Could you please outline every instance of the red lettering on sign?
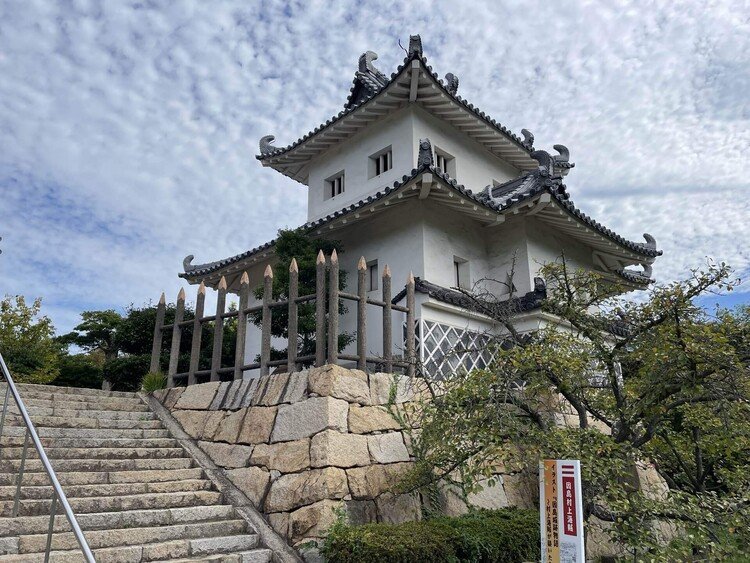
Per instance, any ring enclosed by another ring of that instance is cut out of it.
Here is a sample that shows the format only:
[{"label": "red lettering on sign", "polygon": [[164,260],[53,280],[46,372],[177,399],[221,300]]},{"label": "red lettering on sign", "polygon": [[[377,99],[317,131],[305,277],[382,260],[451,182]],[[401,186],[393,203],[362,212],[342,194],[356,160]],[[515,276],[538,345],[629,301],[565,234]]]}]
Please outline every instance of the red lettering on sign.
[{"label": "red lettering on sign", "polygon": [[576,508],[575,499],[574,477],[562,476],[562,483],[565,494],[566,508],[566,517],[564,523],[564,535],[575,536],[577,535],[577,520],[575,512]]}]

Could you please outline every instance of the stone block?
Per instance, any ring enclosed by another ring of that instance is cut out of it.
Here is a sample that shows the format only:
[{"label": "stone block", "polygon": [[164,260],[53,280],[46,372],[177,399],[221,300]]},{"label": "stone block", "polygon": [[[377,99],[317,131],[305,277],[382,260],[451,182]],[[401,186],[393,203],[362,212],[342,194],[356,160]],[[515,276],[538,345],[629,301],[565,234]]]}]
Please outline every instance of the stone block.
[{"label": "stone block", "polygon": [[264,376],[257,377],[257,384],[254,389],[252,398],[250,404],[254,406],[260,405],[263,398],[264,398],[266,389],[270,381],[271,375]]},{"label": "stone block", "polygon": [[289,378],[289,374],[284,373],[270,375],[267,385],[265,386],[264,393],[258,404],[265,406],[271,406],[281,404],[281,398],[286,388]]},{"label": "stone block", "polygon": [[314,397],[292,404],[279,406],[273,430],[271,436],[271,442],[291,441],[311,436],[325,429],[334,429],[346,432],[347,428],[348,405],[346,401],[329,397]]},{"label": "stone block", "polygon": [[502,483],[506,498],[509,506],[515,506],[521,508],[533,509],[537,507],[538,493],[538,482],[536,476],[530,472],[518,472],[520,473],[502,475]]},{"label": "stone block", "polygon": [[340,501],[326,499],[301,508],[294,511],[289,514],[289,536],[293,543],[294,543],[306,538],[319,537],[323,537],[325,533],[333,524],[337,520],[336,509],[342,507],[342,502]]},{"label": "stone block", "polygon": [[200,437],[204,427],[206,417],[208,412],[204,411],[182,410],[177,410],[172,413],[174,417],[180,424],[187,434],[194,439],[196,439]]},{"label": "stone block", "polygon": [[236,442],[248,444],[256,444],[268,442],[272,431],[277,411],[277,407],[248,407],[246,411],[242,426]]},{"label": "stone block", "polygon": [[412,401],[421,396],[425,396],[427,392],[425,384],[419,379],[397,374],[381,373],[373,373],[369,377],[370,384],[371,404],[376,405],[382,405],[390,403],[391,393],[393,392],[393,402],[397,404]]},{"label": "stone block", "polygon": [[241,408],[245,408],[251,405],[258,387],[259,379],[256,377],[249,380],[249,384],[244,396],[241,401],[240,406]]},{"label": "stone block", "polygon": [[176,403],[179,399],[183,393],[185,389],[184,387],[174,387],[176,388],[169,389],[164,398],[162,402],[165,408],[171,411],[175,406]]},{"label": "stone block", "polygon": [[192,385],[185,388],[185,390],[181,395],[175,405],[175,409],[207,410],[211,404],[221,383],[217,381],[201,384]]},{"label": "stone block", "polygon": [[261,508],[270,480],[270,475],[268,471],[259,467],[244,467],[225,471],[227,476],[250,500],[257,509]]},{"label": "stone block", "polygon": [[312,439],[310,451],[310,462],[313,467],[335,466],[345,468],[368,465],[371,461],[368,449],[367,436],[342,433],[335,430],[326,430],[315,435]]},{"label": "stone block", "polygon": [[370,404],[370,393],[365,374],[364,381],[360,375],[364,372],[357,372],[343,368],[337,365],[328,364],[320,367],[314,368],[309,371],[308,382],[310,392],[323,397],[334,397],[351,403]]},{"label": "stone block", "polygon": [[217,410],[221,409],[228,390],[231,382],[222,382],[219,387],[215,396],[209,408],[211,410]]},{"label": "stone block", "polygon": [[260,444],[255,447],[249,462],[254,465],[261,465],[271,470],[275,470],[285,473],[297,472],[310,467],[310,438],[305,438],[300,440],[270,444]]},{"label": "stone block", "polygon": [[347,500],[345,504],[348,522],[352,525],[360,525],[377,522],[377,510],[375,501],[369,500]]},{"label": "stone block", "polygon": [[385,407],[381,406],[363,406],[351,405],[349,409],[348,423],[350,432],[358,434],[365,434],[378,431],[393,430],[398,430],[401,428],[399,423]]},{"label": "stone block", "polygon": [[219,426],[213,437],[214,441],[219,441],[231,443],[237,443],[239,434],[243,427],[243,423],[246,413],[246,409],[242,409],[235,412],[228,413],[221,421]]},{"label": "stone block", "polygon": [[476,508],[491,509],[496,509],[508,507],[509,505],[502,479],[498,475],[493,486],[489,484],[488,480],[481,480],[478,484],[482,486],[482,490],[468,494],[467,497],[468,504]]},{"label": "stone block", "polygon": [[203,423],[204,426],[200,433],[200,438],[204,440],[212,440],[219,429],[224,418],[227,414],[227,411],[211,411],[207,412]]},{"label": "stone block", "polygon": [[252,452],[252,446],[235,445],[215,442],[199,441],[198,445],[217,465],[226,468],[236,468],[245,467],[248,465]]},{"label": "stone block", "polygon": [[413,494],[403,494],[395,495],[391,493],[385,493],[376,500],[379,518],[380,522],[395,524],[399,524],[404,522],[421,520],[421,510],[419,498]]},{"label": "stone block", "polygon": [[268,519],[269,523],[274,530],[280,535],[285,538],[289,535],[289,513],[273,513],[268,515]]},{"label": "stone block", "polygon": [[385,433],[387,434],[371,435],[367,436],[367,440],[370,454],[373,462],[384,464],[399,462],[409,461],[409,455],[400,432]]},{"label": "stone block", "polygon": [[307,369],[302,371],[293,373],[289,376],[289,382],[280,402],[285,403],[294,403],[302,400],[307,396],[308,382],[308,373]]},{"label": "stone block", "polygon": [[370,466],[347,469],[348,482],[351,494],[354,499],[372,499],[387,491],[398,483],[404,474],[413,467],[413,463],[395,463],[387,465],[370,465]]},{"label": "stone block", "polygon": [[280,512],[292,510],[299,507],[311,504],[324,499],[341,499],[349,493],[346,474],[342,469],[329,467],[302,472],[283,475],[272,483],[265,500],[265,512]]},{"label": "stone block", "polygon": [[236,394],[232,399],[231,404],[225,403],[225,408],[228,408],[232,410],[236,410],[242,408],[242,404],[247,393],[251,385],[251,380],[243,380]]}]

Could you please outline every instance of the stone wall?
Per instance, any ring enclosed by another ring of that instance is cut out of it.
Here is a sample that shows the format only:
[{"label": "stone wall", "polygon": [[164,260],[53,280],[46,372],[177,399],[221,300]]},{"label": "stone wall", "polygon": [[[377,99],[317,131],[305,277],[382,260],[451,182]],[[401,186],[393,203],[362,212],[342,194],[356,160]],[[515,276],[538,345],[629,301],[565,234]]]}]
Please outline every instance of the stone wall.
[{"label": "stone wall", "polygon": [[187,432],[268,519],[271,525],[294,546],[322,536],[336,518],[335,509],[343,509],[353,523],[406,521],[420,518],[420,504],[417,496],[394,494],[389,490],[412,465],[407,438],[386,406],[392,393],[396,407],[413,399],[415,391],[409,379],[382,373],[371,374],[331,365],[290,374],[275,374],[254,380],[221,383],[217,382],[159,391],[155,395]]}]

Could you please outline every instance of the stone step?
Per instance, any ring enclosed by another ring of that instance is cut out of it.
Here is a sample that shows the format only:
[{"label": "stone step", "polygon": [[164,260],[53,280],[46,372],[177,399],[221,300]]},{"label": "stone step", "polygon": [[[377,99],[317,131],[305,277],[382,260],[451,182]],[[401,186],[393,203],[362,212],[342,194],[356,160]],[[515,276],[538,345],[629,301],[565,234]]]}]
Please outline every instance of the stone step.
[{"label": "stone step", "polygon": [[[172,438],[141,439],[135,438],[51,438],[41,438],[42,444],[48,453],[50,448],[173,448],[178,447],[178,441]],[[24,436],[3,436],[0,440],[0,456],[4,448],[20,448],[23,446]]]},{"label": "stone step", "polygon": [[[185,451],[181,447],[169,448],[80,448],[47,447],[44,451],[50,460],[65,459],[127,459],[146,458],[153,459],[186,457]],[[0,449],[0,459],[16,460],[22,458],[23,447],[13,447]],[[38,453],[34,447],[28,447],[27,452],[27,458],[39,458]]]},{"label": "stone step", "polygon": [[[185,508],[173,508],[146,510],[133,510],[117,512],[104,512],[75,515],[82,530],[100,530],[105,529],[171,525],[183,523],[191,523],[215,520],[231,519],[235,517],[234,508],[230,505],[215,505],[211,506],[192,506]],[[17,536],[25,534],[40,534],[47,533],[49,524],[49,515],[42,516],[21,516],[14,518],[0,518],[0,537]],[[55,520],[54,532],[67,532],[71,529],[66,517],[59,512]]]},{"label": "stone step", "polygon": [[[211,490],[212,486],[211,482],[205,479],[188,479],[149,483],[128,483],[92,485],[91,484],[66,486],[64,492],[68,499],[99,496],[128,495],[151,493],[180,492],[203,490]],[[51,499],[53,491],[52,486],[21,486],[20,499]],[[0,500],[13,500],[16,492],[16,486],[0,486]]]},{"label": "stone step", "polygon": [[[93,553],[98,563],[139,563],[145,561],[206,561],[217,562],[221,561],[250,563],[266,562],[267,549],[252,549],[259,543],[256,534],[246,534],[238,536],[230,536],[214,538],[202,538],[179,540],[139,545],[96,549]],[[48,561],[56,563],[80,563],[84,561],[80,551],[75,549],[67,551],[52,551]],[[0,561],[32,563],[44,561],[44,553],[34,554],[10,555],[0,556]],[[243,555],[243,560],[231,555],[220,554],[234,546],[244,546],[237,555]],[[252,559],[257,552],[261,559]]]},{"label": "stone step", "polygon": [[[160,469],[164,470],[175,469],[184,469],[192,466],[192,458],[184,457],[185,458],[145,459],[60,459],[52,461],[52,466],[56,473],[69,472],[129,471],[136,470],[147,470]],[[16,473],[20,470],[21,460],[16,459],[12,460],[0,460],[0,473]],[[40,472],[44,470],[40,459],[26,459],[25,470],[32,472]]]},{"label": "stone step", "polygon": [[[121,410],[114,410],[94,408],[62,408],[58,406],[32,406],[26,405],[28,412],[34,420],[38,417],[90,418],[105,419],[151,420],[155,420],[158,418],[153,413],[145,411]],[[8,408],[7,415],[18,417],[20,412],[14,404],[13,408]]]},{"label": "stone step", "polygon": [[[87,399],[71,400],[64,395],[59,396],[50,396],[47,398],[42,398],[23,396],[21,397],[27,409],[32,407],[49,408],[61,408],[75,410],[82,410],[87,409],[132,412],[150,412],[147,406],[139,399],[120,399],[116,398],[112,399],[105,398],[99,399]],[[15,403],[12,399],[8,409],[13,408],[17,410]]]},{"label": "stone step", "polygon": [[[37,429],[46,427],[59,428],[92,429],[158,429],[163,427],[160,420],[152,418],[147,420],[109,419],[88,417],[35,416],[32,416],[32,422]],[[17,415],[6,415],[5,424],[9,427],[25,427],[25,423],[21,417]]]},{"label": "stone step", "polygon": [[[105,471],[97,472],[65,472],[57,473],[58,480],[64,488],[69,486],[91,484],[124,483],[150,483],[189,479],[199,479],[204,477],[203,470],[198,467],[184,469],[158,470]],[[24,472],[23,484],[29,486],[43,486],[50,484],[49,478],[45,472]],[[0,486],[15,485],[17,474],[5,473],[0,475]]]},{"label": "stone step", "polygon": [[[88,531],[85,535],[91,549],[95,549],[197,538],[213,538],[217,536],[232,536],[247,533],[247,523],[241,519],[234,519],[197,523],[187,523],[174,525],[117,529],[95,530]],[[18,554],[42,552],[46,549],[47,534],[36,534],[19,536]],[[79,546],[73,532],[52,533],[52,550],[71,550]],[[254,544],[247,547],[254,547],[257,543],[257,538]]]},{"label": "stone step", "polygon": [[[36,384],[24,383],[17,383],[18,392],[27,391],[40,391],[61,394],[65,394],[79,396],[83,395],[101,397],[123,397],[128,398],[137,397],[137,393],[133,392],[113,391],[106,391],[98,389],[60,386]],[[0,391],[5,391],[5,385],[3,382],[0,386]]]},{"label": "stone step", "polygon": [[195,563],[199,562],[204,563],[271,563],[273,554],[271,549],[259,548],[249,551],[232,554],[224,554],[198,557],[194,557],[165,560],[164,563]]},{"label": "stone step", "polygon": [[[104,497],[90,497],[69,499],[70,505],[75,513],[112,512],[117,511],[183,507],[192,506],[202,506],[221,503],[222,495],[214,491],[192,491],[190,492],[158,493],[150,493],[135,495]],[[24,516],[48,515],[51,505],[51,500],[22,500],[19,504],[19,515]],[[0,516],[10,516],[14,501],[0,501]]]},{"label": "stone step", "polygon": [[[97,429],[79,428],[67,428],[37,427],[37,433],[42,438],[50,437],[81,438],[166,438],[170,436],[167,430],[162,428],[156,429],[123,429],[101,428]],[[23,437],[26,431],[25,427],[15,426],[9,427],[7,426],[3,428],[3,434],[9,436],[19,436]]]}]

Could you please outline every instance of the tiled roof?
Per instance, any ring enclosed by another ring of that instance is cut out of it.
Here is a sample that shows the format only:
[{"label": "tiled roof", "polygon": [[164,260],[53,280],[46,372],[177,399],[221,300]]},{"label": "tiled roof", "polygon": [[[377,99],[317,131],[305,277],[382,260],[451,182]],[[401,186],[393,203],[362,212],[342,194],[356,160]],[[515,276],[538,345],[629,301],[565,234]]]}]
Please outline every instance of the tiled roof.
[{"label": "tiled roof", "polygon": [[[546,284],[542,278],[534,278],[534,290],[523,295],[503,301],[491,301],[474,298],[460,291],[444,287],[416,277],[415,282],[415,290],[439,301],[457,306],[469,310],[483,314],[488,314],[494,318],[500,318],[509,314],[525,312],[540,308],[543,300],[547,297]],[[395,304],[399,302],[406,296],[406,289],[402,289],[391,301]]]},{"label": "tiled roof", "polygon": [[[525,172],[520,177],[492,188],[488,187],[477,195],[438,168],[428,163],[423,163],[388,187],[332,213],[301,226],[301,230],[312,230],[385,198],[416,178],[422,173],[430,172],[447,186],[466,197],[496,212],[501,212],[528,199],[547,191],[563,209],[600,234],[626,248],[643,256],[654,257],[663,254],[651,242],[644,244],[628,240],[597,222],[574,206],[560,177],[551,176],[541,169],[531,172]],[[186,278],[207,274],[239,261],[271,247],[276,241],[272,241],[232,257],[209,263],[189,267],[181,276]]]},{"label": "tiled roof", "polygon": [[[375,72],[361,70],[357,72],[344,109],[298,139],[285,147],[281,147],[268,151],[256,156],[257,160],[263,160],[281,155],[295,148],[325,129],[333,125],[343,118],[364,105],[376,97],[392,84],[398,75],[414,60],[420,61],[425,69],[449,98],[483,121],[492,128],[514,142],[518,146],[530,154],[534,150],[531,143],[526,141],[465,99],[449,89],[448,84],[435,73],[421,50],[415,50],[407,55],[389,79],[382,73],[371,67]],[[572,168],[575,164],[568,162],[557,162],[559,168]]]}]

